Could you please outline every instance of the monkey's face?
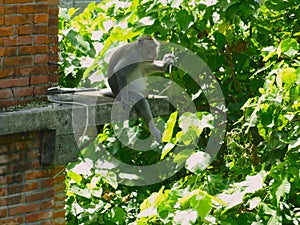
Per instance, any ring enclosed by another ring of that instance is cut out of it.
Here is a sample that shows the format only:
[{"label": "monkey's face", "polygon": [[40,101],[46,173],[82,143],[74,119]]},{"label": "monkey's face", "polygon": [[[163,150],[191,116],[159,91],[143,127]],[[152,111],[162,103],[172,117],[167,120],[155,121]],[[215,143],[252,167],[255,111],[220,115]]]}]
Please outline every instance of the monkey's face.
[{"label": "monkey's face", "polygon": [[152,61],[156,59],[158,55],[159,49],[159,43],[153,40],[142,40],[139,44],[139,50],[140,56],[141,56],[143,60]]}]

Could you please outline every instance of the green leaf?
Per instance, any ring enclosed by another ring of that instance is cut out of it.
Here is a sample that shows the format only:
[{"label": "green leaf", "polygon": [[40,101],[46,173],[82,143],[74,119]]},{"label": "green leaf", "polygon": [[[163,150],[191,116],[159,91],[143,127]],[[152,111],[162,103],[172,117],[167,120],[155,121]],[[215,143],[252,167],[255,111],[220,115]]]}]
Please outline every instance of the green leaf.
[{"label": "green leaf", "polygon": [[298,77],[294,68],[290,68],[289,66],[289,68],[285,68],[278,73],[276,78],[276,82],[279,87],[282,87],[282,84],[286,84],[286,85],[290,86],[296,83],[298,79]]},{"label": "green leaf", "polygon": [[281,54],[284,54],[288,56],[289,57],[293,57],[297,54],[298,54],[299,49],[299,45],[297,41],[296,40],[291,38],[292,39],[287,39],[282,41],[279,46],[278,49],[278,56],[281,56]]},{"label": "green leaf", "polygon": [[288,194],[290,191],[291,185],[287,179],[286,176],[282,181],[282,182],[278,187],[276,191],[276,197],[277,203],[279,203],[281,198],[286,194]]},{"label": "green leaf", "polygon": [[77,8],[71,8],[68,10],[68,14],[70,18],[79,10],[79,8],[75,9]]},{"label": "green leaf", "polygon": [[179,11],[176,15],[176,20],[179,26],[179,29],[182,31],[186,31],[190,26],[193,22],[193,16],[187,11],[183,9]]},{"label": "green leaf", "polygon": [[171,7],[174,8],[179,8],[183,1],[184,0],[172,0],[171,3]]},{"label": "green leaf", "polygon": [[187,225],[194,224],[196,222],[198,215],[197,216],[197,211],[190,209],[186,209],[188,210],[179,211],[179,210],[175,212],[174,219],[174,223],[177,225]]},{"label": "green leaf", "polygon": [[203,170],[207,168],[207,167],[210,163],[211,159],[210,155],[204,152],[197,152],[188,158],[188,159],[186,163],[186,168],[190,171],[198,175],[200,175]]},{"label": "green leaf", "polygon": [[173,149],[175,145],[173,143],[169,142],[170,143],[167,143],[164,147],[162,151],[161,160],[164,159],[167,154],[171,151],[173,150],[171,149]]},{"label": "green leaf", "polygon": [[117,225],[124,224],[124,223],[126,216],[126,212],[120,207],[115,206],[115,208],[114,206],[111,210],[110,209],[106,215],[105,213],[105,217],[104,217],[107,221],[112,222],[112,223]]},{"label": "green leaf", "polygon": [[185,149],[176,154],[174,158],[174,162],[178,165],[180,165],[186,162],[186,161],[191,155],[194,151],[194,149]]},{"label": "green leaf", "polygon": [[205,218],[208,213],[209,213],[212,208],[212,204],[211,199],[207,196],[202,194],[198,194],[198,195],[193,196],[190,201],[190,206],[197,211],[199,218],[200,216],[203,220]]},{"label": "green leaf", "polygon": [[170,142],[170,141],[172,137],[174,128],[177,121],[178,112],[177,111],[173,113],[169,116],[169,118],[167,122],[165,132],[164,130],[162,141],[165,142]]},{"label": "green leaf", "polygon": [[71,178],[73,180],[78,184],[80,184],[82,180],[82,179],[81,175],[76,173],[72,171],[68,171],[67,174],[67,176]]},{"label": "green leaf", "polygon": [[215,31],[213,35],[217,46],[217,47],[222,50],[223,49],[224,49],[226,43],[226,39],[225,35],[224,35],[221,33],[217,31],[216,32]]},{"label": "green leaf", "polygon": [[70,191],[77,195],[90,199],[91,197],[91,193],[89,189],[87,188],[81,188],[77,186],[72,186],[70,189]]}]

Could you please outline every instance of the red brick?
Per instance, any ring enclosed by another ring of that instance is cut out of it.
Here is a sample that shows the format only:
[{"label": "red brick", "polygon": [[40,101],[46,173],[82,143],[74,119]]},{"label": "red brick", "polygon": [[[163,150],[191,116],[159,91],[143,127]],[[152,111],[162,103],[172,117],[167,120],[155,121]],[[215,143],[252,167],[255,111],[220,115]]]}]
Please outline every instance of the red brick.
[{"label": "red brick", "polygon": [[32,65],[33,61],[33,57],[31,56],[20,56],[16,57],[10,57],[4,58],[4,65],[7,66],[17,66]]},{"label": "red brick", "polygon": [[4,166],[0,166],[0,175],[2,175],[2,176],[6,174],[7,174],[7,166],[3,165]]},{"label": "red brick", "polygon": [[29,75],[37,75],[48,74],[48,71],[47,66],[32,66],[28,67],[18,68],[16,72],[16,75],[28,76]]},{"label": "red brick", "polygon": [[1,144],[0,147],[0,153],[7,153],[8,151],[8,145],[6,144]]},{"label": "red brick", "polygon": [[[7,68],[3,69],[0,69],[0,78],[4,78],[12,76],[15,74],[15,69],[13,68]],[[1,84],[1,79],[0,82]]]},{"label": "red brick", "polygon": [[48,179],[41,181],[41,188],[49,188],[53,186],[54,182],[53,178],[48,178]]},{"label": "red brick", "polygon": [[53,208],[54,206],[54,201],[52,200],[48,200],[46,201],[45,201],[41,203],[41,208],[40,206],[41,210]]},{"label": "red brick", "polygon": [[[58,172],[55,173],[53,173],[57,176],[55,176],[55,181],[53,182],[57,183],[60,183],[65,181],[66,177],[64,173],[65,172],[65,168],[59,168],[59,170]],[[57,175],[57,173],[59,172],[60,173],[60,175]]]},{"label": "red brick", "polygon": [[46,53],[48,52],[48,46],[20,46],[19,49],[19,54],[23,55],[28,54]]},{"label": "red brick", "polygon": [[17,5],[17,12],[22,14],[22,13],[26,14],[31,13],[37,13],[48,12],[48,5],[44,4],[35,4],[29,5],[25,4],[27,5]]},{"label": "red brick", "polygon": [[24,25],[26,26],[20,26],[18,30],[18,34],[22,35],[25,34],[43,34],[48,33],[48,26],[44,25],[36,26],[28,26]]},{"label": "red brick", "polygon": [[[39,55],[36,55],[34,58],[34,63],[37,64],[44,64],[48,63],[49,60],[47,59],[49,58],[48,55],[49,54],[43,54]],[[1,53],[1,48],[0,51]]]},{"label": "red brick", "polygon": [[7,188],[0,188],[0,197],[6,196],[7,194]]},{"label": "red brick", "polygon": [[52,210],[47,210],[49,211],[41,211],[27,215],[26,216],[26,222],[34,222],[46,219],[52,218],[53,214]]},{"label": "red brick", "polygon": [[18,153],[13,153],[9,154],[9,156],[11,160],[11,161],[15,161],[24,160],[25,156],[24,158],[24,153],[20,153],[22,152]]},{"label": "red brick", "polygon": [[[40,158],[39,157],[39,150],[37,149],[33,150],[31,150],[26,152],[26,158],[28,161],[32,161],[32,160]],[[39,142],[36,143],[39,144]]]},{"label": "red brick", "polygon": [[7,208],[5,207],[0,207],[0,218],[8,217],[7,216]]},{"label": "red brick", "polygon": [[34,204],[27,204],[15,206],[9,207],[9,215],[11,216],[21,214],[28,213],[36,211],[38,211],[40,207],[40,205],[36,203]]},{"label": "red brick", "polygon": [[34,2],[34,0],[4,0],[4,3],[8,4],[21,3],[25,3]]},{"label": "red brick", "polygon": [[53,198],[54,192],[53,190],[47,190],[49,191],[45,191],[41,192],[43,191],[36,193],[28,193],[24,194],[26,195],[26,202],[32,202],[40,200],[44,200],[48,198]]},{"label": "red brick", "polygon": [[57,84],[58,82],[58,74],[57,73],[55,74],[49,74],[49,82],[51,82],[53,84]]},{"label": "red brick", "polygon": [[53,216],[53,218],[64,218],[65,214],[65,210],[64,209],[60,209],[62,210],[54,211]]},{"label": "red brick", "polygon": [[48,34],[50,35],[53,34],[51,35],[56,35],[58,32],[58,27],[56,26],[49,26],[48,30]]},{"label": "red brick", "polygon": [[20,105],[20,101],[18,100],[7,100],[5,101],[0,101],[0,108],[5,108],[18,105],[19,103]]},{"label": "red brick", "polygon": [[47,84],[49,80],[48,77],[48,75],[43,75],[45,76],[35,76],[31,77],[31,82],[30,80],[31,85],[42,84]]},{"label": "red brick", "polygon": [[47,14],[39,14],[35,16],[34,22],[37,23],[48,23],[49,17],[49,15]]},{"label": "red brick", "polygon": [[24,194],[17,194],[19,195],[8,196],[7,199],[7,205],[15,205],[24,203]]},{"label": "red brick", "polygon": [[24,216],[17,216],[19,217],[7,218],[0,219],[0,224],[7,225],[15,225],[24,224]]},{"label": "red brick", "polygon": [[0,164],[5,164],[10,162],[10,159],[8,155],[7,154],[3,155],[4,154],[0,155]]},{"label": "red brick", "polygon": [[0,206],[7,206],[7,197],[3,197],[1,198],[0,199]]},{"label": "red brick", "polygon": [[5,23],[5,25],[13,25],[26,24],[30,24],[34,22],[34,16],[32,15],[18,15],[20,16],[14,15],[8,15],[4,17]]},{"label": "red brick", "polygon": [[26,171],[25,174],[25,180],[30,180],[34,179],[45,178],[49,176],[49,175],[48,171],[44,170],[40,170],[42,171]]},{"label": "red brick", "polygon": [[11,184],[16,183],[23,182],[23,173],[16,173],[12,175],[9,175],[7,178],[7,184]]},{"label": "red brick", "polygon": [[58,5],[59,4],[59,0],[48,0],[48,4],[51,5]]},{"label": "red brick", "polygon": [[[2,99],[11,98],[12,96],[12,90],[8,89],[6,90],[0,90],[0,99]],[[0,145],[0,149],[1,151],[1,147]]]},{"label": "red brick", "polygon": [[12,46],[23,45],[27,45],[32,44],[32,37],[30,36],[17,36],[19,37],[15,37],[3,38],[3,46]]},{"label": "red brick", "polygon": [[33,94],[33,88],[31,87],[27,87],[25,88],[18,88],[14,89],[14,96],[17,97],[32,96]]},{"label": "red brick", "polygon": [[36,190],[38,189],[38,182],[34,181],[36,182],[26,183],[28,184],[22,184],[10,185],[8,188],[8,192],[9,194],[13,194],[25,192]]},{"label": "red brick", "polygon": [[48,35],[41,35],[37,36],[34,36],[34,43],[37,44],[48,44]]},{"label": "red brick", "polygon": [[14,34],[14,27],[0,27],[0,36],[10,36]]},{"label": "red brick", "polygon": [[58,25],[58,17],[53,17],[51,16],[49,20],[49,26],[53,27],[57,27]]},{"label": "red brick", "polygon": [[15,79],[4,79],[0,80],[0,88],[9,88],[13,87],[28,86],[29,84],[29,78],[17,78]]},{"label": "red brick", "polygon": [[[1,16],[0,19],[0,25],[4,25],[4,17]],[[1,7],[0,6],[0,8],[1,8]]]},{"label": "red brick", "polygon": [[47,91],[48,87],[46,86],[43,86],[39,87],[34,87],[34,94],[35,96],[40,95],[46,95],[47,93]]},{"label": "red brick", "polygon": [[9,217],[1,219],[0,220],[0,224],[7,225],[15,225],[24,224],[24,216],[17,216],[19,217],[14,217],[10,218],[12,217],[8,218]]},{"label": "red brick", "polygon": [[7,15],[12,14],[16,14],[17,12],[17,6],[15,5],[6,5],[5,8],[5,14]]},{"label": "red brick", "polygon": [[[0,16],[2,13],[3,15],[5,11],[3,10],[5,9],[4,6],[0,6]],[[0,0],[0,2],[1,2],[1,1]]]},{"label": "red brick", "polygon": [[41,222],[41,225],[60,225],[58,224],[52,220],[49,220]]},{"label": "red brick", "polygon": [[17,48],[15,47],[8,47],[4,48],[0,48],[0,57],[3,56],[16,56],[17,52]]},{"label": "red brick", "polygon": [[50,6],[49,8],[49,12],[50,16],[55,16],[56,17],[58,15],[59,11],[58,7],[56,6],[58,5],[53,5],[55,6]]}]

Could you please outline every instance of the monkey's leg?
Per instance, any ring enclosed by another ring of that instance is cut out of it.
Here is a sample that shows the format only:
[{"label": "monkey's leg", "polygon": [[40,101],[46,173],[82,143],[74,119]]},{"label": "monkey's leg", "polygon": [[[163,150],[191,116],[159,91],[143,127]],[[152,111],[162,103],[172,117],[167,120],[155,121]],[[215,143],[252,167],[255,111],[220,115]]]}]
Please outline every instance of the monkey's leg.
[{"label": "monkey's leg", "polygon": [[130,98],[133,99],[137,99],[138,96],[140,100],[134,105],[134,107],[139,117],[143,119],[150,130],[152,134],[159,143],[163,142],[162,141],[162,134],[159,129],[155,126],[152,113],[151,112],[150,107],[148,102],[144,96],[140,99],[141,94],[140,93],[130,92]]}]

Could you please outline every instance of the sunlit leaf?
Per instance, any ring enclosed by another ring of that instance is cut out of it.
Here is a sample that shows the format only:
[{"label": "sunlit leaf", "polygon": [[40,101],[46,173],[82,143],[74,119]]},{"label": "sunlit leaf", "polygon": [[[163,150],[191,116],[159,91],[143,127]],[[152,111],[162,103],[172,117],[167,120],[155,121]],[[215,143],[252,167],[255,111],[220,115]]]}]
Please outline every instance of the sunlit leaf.
[{"label": "sunlit leaf", "polygon": [[175,145],[174,144],[169,142],[170,143],[167,143],[164,147],[162,151],[161,158],[162,159],[164,159],[167,154],[171,151],[173,150],[171,149],[173,149]]},{"label": "sunlit leaf", "polygon": [[278,48],[278,56],[281,56],[279,55],[284,54],[290,57],[291,57],[295,56],[298,52],[299,50],[299,46],[298,42],[294,39],[286,39],[281,42]]},{"label": "sunlit leaf", "polygon": [[73,180],[78,184],[80,184],[82,180],[82,179],[81,175],[76,173],[72,171],[68,171],[67,174],[67,176],[71,178]]},{"label": "sunlit leaf", "polygon": [[204,152],[202,152],[200,151],[195,153],[191,156],[190,156],[186,162],[186,168],[190,171],[194,173],[200,175],[203,170],[207,168],[207,167],[210,163],[211,158],[210,155]]},{"label": "sunlit leaf", "polygon": [[192,224],[196,222],[198,216],[197,211],[190,209],[186,209],[188,210],[179,211],[179,210],[175,212],[174,219],[175,224],[178,225],[188,225]]},{"label": "sunlit leaf", "polygon": [[174,128],[177,121],[178,112],[176,112],[178,111],[174,112],[170,115],[166,125],[166,128],[163,134],[162,141],[165,142],[170,142],[170,141],[172,137]]},{"label": "sunlit leaf", "polygon": [[280,71],[277,75],[276,80],[277,85],[280,87],[282,87],[282,84],[288,84],[286,85],[290,86],[296,83],[298,79],[296,72],[297,71],[293,68],[284,68],[284,69]]}]

